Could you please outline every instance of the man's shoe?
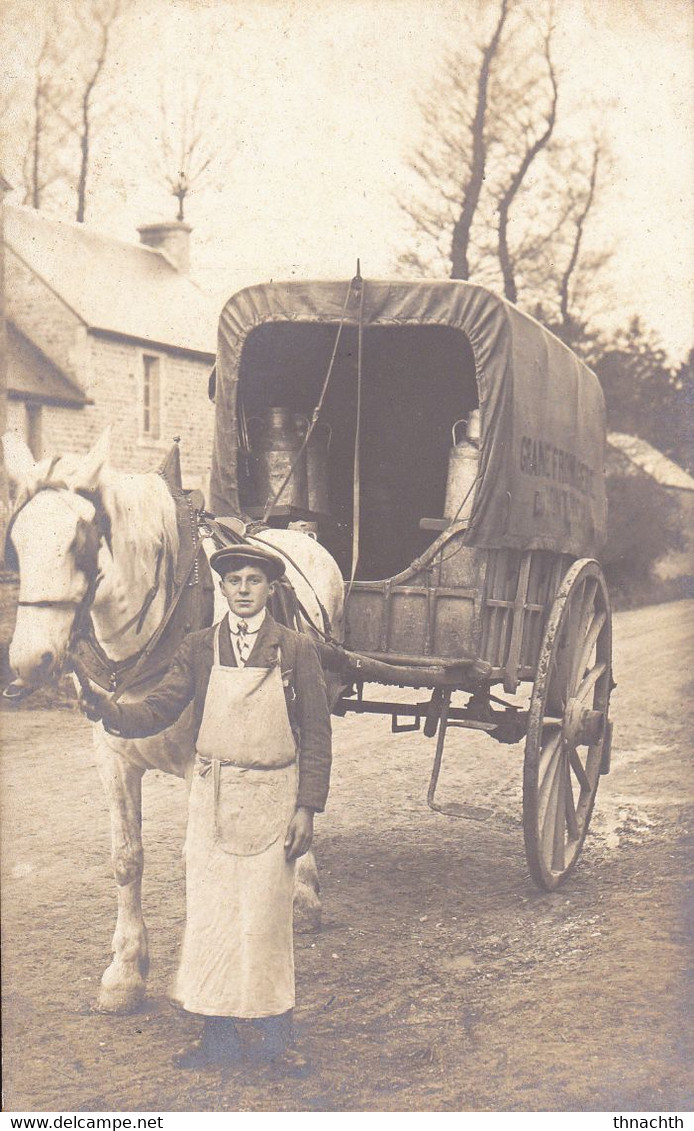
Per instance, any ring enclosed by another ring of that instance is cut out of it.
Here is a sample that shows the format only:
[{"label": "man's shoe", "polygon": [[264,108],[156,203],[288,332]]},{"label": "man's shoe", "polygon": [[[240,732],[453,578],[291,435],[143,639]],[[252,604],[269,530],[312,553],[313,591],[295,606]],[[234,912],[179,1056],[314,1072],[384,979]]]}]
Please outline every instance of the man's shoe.
[{"label": "man's shoe", "polygon": [[185,1069],[197,1069],[210,1066],[216,1062],[211,1055],[210,1051],[201,1038],[192,1043],[189,1047],[181,1050],[172,1057],[172,1063],[174,1067]]},{"label": "man's shoe", "polygon": [[237,1038],[233,1039],[229,1033],[216,1032],[206,1026],[201,1037],[186,1048],[179,1051],[172,1059],[174,1067],[185,1069],[199,1069],[215,1065],[229,1066],[238,1063],[242,1058],[242,1051],[240,1043]]},{"label": "man's shoe", "polygon": [[279,1054],[265,1062],[273,1075],[300,1078],[307,1076],[311,1070],[311,1061],[294,1047],[287,1047]]}]

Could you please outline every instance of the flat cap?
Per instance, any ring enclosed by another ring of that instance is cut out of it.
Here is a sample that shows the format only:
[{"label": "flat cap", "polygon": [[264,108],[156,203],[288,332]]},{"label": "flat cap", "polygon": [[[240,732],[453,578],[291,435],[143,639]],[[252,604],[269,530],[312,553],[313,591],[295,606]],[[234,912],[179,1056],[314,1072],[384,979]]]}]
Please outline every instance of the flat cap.
[{"label": "flat cap", "polygon": [[267,549],[255,545],[242,544],[222,548],[214,552],[210,557],[209,561],[212,568],[222,577],[229,572],[247,565],[257,565],[264,569],[268,576],[270,581],[277,581],[285,572],[285,564],[281,557]]}]

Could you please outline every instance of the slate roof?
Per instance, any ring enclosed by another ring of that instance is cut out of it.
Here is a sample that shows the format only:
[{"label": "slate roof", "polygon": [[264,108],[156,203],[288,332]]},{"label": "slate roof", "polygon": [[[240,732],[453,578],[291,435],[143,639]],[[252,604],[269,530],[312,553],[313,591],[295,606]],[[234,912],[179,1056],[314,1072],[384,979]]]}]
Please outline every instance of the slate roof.
[{"label": "slate roof", "polygon": [[216,350],[216,331],[219,309],[217,302],[204,293],[191,279],[177,271],[163,253],[144,245],[124,242],[101,234],[84,225],[55,219],[29,208],[5,205],[4,238],[6,243],[34,273],[42,279],[90,329],[203,354],[212,359]]},{"label": "slate roof", "polygon": [[7,341],[7,385],[8,395],[45,403],[79,407],[89,403],[82,389],[60,369],[9,320],[6,325]]},{"label": "slate roof", "polygon": [[690,491],[694,491],[694,479],[684,469],[639,437],[614,432],[610,432],[607,437],[609,445],[622,453],[629,461],[649,475],[659,484],[664,487]]}]

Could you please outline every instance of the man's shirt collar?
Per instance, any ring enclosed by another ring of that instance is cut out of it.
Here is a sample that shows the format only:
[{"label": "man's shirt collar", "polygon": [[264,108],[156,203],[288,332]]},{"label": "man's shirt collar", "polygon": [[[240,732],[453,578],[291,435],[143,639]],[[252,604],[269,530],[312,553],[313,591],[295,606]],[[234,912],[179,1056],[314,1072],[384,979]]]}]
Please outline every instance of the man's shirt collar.
[{"label": "man's shirt collar", "polygon": [[260,629],[266,617],[267,610],[264,607],[261,611],[248,618],[242,618],[237,616],[231,612],[229,614],[229,625],[230,631],[233,636],[238,635],[238,621],[244,620],[247,626],[247,634],[256,634]]}]

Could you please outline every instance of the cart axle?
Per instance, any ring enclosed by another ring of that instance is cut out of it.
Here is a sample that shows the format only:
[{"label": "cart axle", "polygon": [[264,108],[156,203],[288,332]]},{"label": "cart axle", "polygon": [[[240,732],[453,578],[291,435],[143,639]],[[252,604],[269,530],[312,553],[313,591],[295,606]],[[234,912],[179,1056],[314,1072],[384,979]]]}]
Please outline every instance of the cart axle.
[{"label": "cart axle", "polygon": [[[464,707],[450,707],[450,692],[435,689],[430,700],[426,702],[404,703],[385,701],[363,700],[360,687],[355,698],[343,696],[332,710],[334,714],[341,717],[348,712],[364,714],[380,714],[391,715],[392,733],[398,733],[421,730],[424,719],[423,733],[428,737],[434,737],[445,719],[444,727],[451,726],[484,731],[499,742],[510,744],[520,741],[527,731],[527,712],[508,705],[504,710],[494,710],[487,704],[485,712],[480,710],[479,700],[474,695]],[[413,722],[404,724],[399,721],[401,717],[411,718]]]}]

